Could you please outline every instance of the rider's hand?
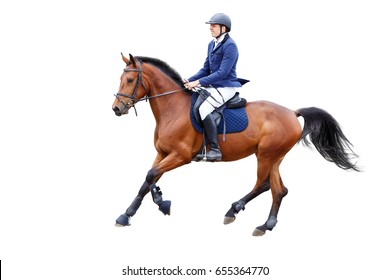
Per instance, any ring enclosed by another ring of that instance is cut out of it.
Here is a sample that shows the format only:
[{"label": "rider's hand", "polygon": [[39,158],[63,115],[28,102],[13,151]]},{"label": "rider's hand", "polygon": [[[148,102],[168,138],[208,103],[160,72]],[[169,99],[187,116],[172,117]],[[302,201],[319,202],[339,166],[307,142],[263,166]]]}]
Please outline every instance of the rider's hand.
[{"label": "rider's hand", "polygon": [[197,81],[188,82],[183,85],[188,89],[191,90],[196,87],[200,85],[200,84],[199,80],[195,80]]}]

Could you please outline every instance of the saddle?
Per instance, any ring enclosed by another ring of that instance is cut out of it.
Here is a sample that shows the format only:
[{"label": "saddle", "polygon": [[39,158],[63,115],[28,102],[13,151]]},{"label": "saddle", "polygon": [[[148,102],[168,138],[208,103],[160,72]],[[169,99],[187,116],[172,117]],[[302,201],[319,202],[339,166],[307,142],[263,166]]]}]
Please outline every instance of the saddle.
[{"label": "saddle", "polygon": [[[241,98],[238,91],[232,98],[220,107],[215,110],[212,114],[218,128],[218,133],[221,134],[241,132],[241,131],[245,130],[248,124],[248,119],[245,108],[247,102],[245,98]],[[193,126],[198,132],[203,133],[202,123],[199,112],[199,108],[202,103],[211,95],[207,90],[201,88],[194,92],[192,96],[192,101],[190,113]]]}]

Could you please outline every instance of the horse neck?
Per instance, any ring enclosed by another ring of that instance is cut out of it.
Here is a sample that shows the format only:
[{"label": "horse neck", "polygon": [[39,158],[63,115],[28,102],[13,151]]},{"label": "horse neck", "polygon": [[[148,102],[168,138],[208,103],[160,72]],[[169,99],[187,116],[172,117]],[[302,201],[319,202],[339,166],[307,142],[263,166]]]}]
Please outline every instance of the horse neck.
[{"label": "horse neck", "polygon": [[144,67],[145,74],[147,72],[149,79],[148,78],[150,89],[149,97],[153,97],[162,94],[177,90],[179,91],[165,96],[157,97],[153,98],[149,100],[151,108],[157,123],[171,122],[172,120],[176,121],[181,118],[184,114],[189,112],[190,104],[190,96],[180,91],[181,87],[174,81],[169,77],[163,73],[158,69],[148,66],[150,67]]}]

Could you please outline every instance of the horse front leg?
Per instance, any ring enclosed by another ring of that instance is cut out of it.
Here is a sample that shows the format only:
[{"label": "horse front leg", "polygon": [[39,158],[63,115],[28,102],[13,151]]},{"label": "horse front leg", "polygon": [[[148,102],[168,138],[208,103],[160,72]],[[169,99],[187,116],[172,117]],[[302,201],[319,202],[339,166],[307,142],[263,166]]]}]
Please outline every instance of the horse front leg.
[{"label": "horse front leg", "polygon": [[[171,200],[163,200],[162,196],[162,192],[160,188],[161,187],[156,186],[154,182],[150,185],[150,189],[154,203],[158,205],[159,206],[159,210],[165,215],[170,215]],[[155,178],[154,174],[155,170],[156,169],[152,169],[148,174],[147,178],[150,176],[153,178]],[[150,172],[152,174],[150,175],[149,174]]]},{"label": "horse front leg", "polygon": [[129,226],[130,224],[130,218],[135,215],[141,204],[146,194],[151,190],[151,186],[153,186],[158,180],[161,176],[162,175],[158,176],[157,172],[156,174],[155,168],[154,166],[158,164],[163,158],[162,154],[157,154],[153,164],[153,168],[148,171],[146,178],[137,195],[134,199],[130,206],[127,209],[124,214],[121,214],[116,221],[115,225],[120,227],[123,226]]},{"label": "horse front leg", "polygon": [[131,204],[127,209],[124,214],[120,215],[116,221],[116,226],[129,226],[130,224],[130,218],[135,215],[135,214],[141,205],[143,199],[146,194],[150,191],[150,186],[154,183],[148,181],[148,175],[145,181],[141,187],[137,195]]},{"label": "horse front leg", "polygon": [[153,201],[159,206],[159,210],[165,215],[170,215],[171,201],[167,200],[163,200],[162,195],[160,188],[155,184],[161,177],[164,173],[168,171],[178,167],[186,163],[191,162],[191,158],[186,161],[180,157],[174,154],[170,154],[166,157],[164,157],[160,154],[158,154],[153,165],[153,168],[149,170],[147,174],[146,179],[135,198],[124,214],[120,215],[116,221],[117,226],[130,226],[130,218],[134,216],[141,204],[143,199],[148,192],[151,192]]},{"label": "horse front leg", "polygon": [[162,196],[162,192],[160,188],[154,184],[164,173],[191,162],[191,154],[187,154],[190,156],[185,157],[184,155],[188,153],[179,154],[175,152],[169,154],[159,162],[150,170],[146,179],[153,182],[150,186],[150,189],[154,203],[158,205],[161,212],[165,215],[170,215],[171,200],[163,200]]}]

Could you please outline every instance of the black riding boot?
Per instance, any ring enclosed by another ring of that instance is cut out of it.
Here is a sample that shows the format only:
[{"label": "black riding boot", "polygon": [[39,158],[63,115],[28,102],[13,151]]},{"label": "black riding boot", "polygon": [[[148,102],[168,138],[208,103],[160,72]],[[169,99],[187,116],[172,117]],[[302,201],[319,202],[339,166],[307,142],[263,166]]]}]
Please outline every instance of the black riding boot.
[{"label": "black riding boot", "polygon": [[213,116],[210,114],[203,120],[203,124],[206,137],[207,140],[210,145],[210,151],[206,153],[206,157],[207,161],[221,161],[222,157],[222,155],[219,147],[218,134],[217,127],[214,120]]}]

